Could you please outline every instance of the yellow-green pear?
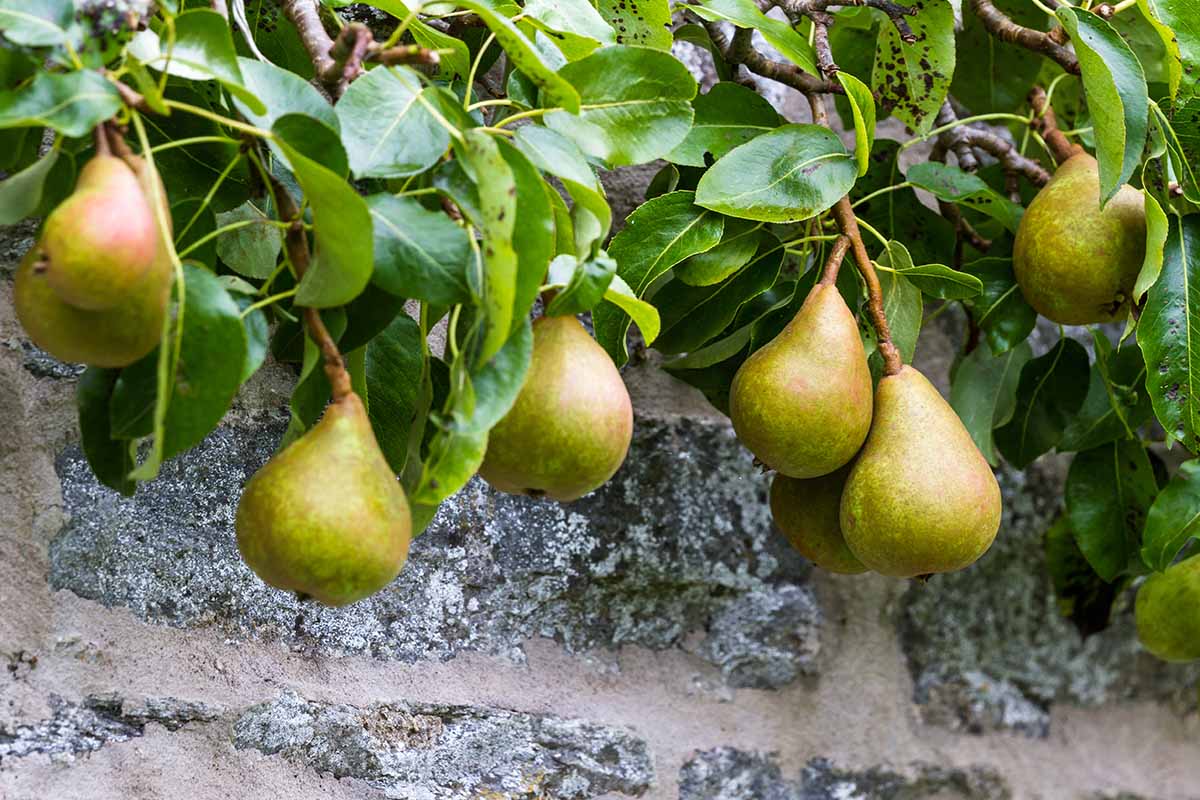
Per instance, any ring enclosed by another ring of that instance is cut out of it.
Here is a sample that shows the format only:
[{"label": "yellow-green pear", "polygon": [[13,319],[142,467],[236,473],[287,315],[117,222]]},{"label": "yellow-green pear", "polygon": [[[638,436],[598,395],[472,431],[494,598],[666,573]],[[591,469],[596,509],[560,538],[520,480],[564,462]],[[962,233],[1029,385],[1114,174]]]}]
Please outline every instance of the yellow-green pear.
[{"label": "yellow-green pear", "polygon": [[958,570],[974,562],[990,547],[998,530],[1001,514],[1001,493],[993,472],[952,408],[920,372],[906,365],[897,374],[884,376],[877,386],[874,421],[864,447],[852,467],[842,495],[840,512],[841,528],[850,549],[867,568],[888,576],[909,577]]},{"label": "yellow-green pear", "polygon": [[796,479],[777,473],[773,480],[770,491],[770,506],[775,523],[792,545],[807,559],[827,571],[842,574],[858,574],[868,570],[847,546],[840,527],[840,501],[850,466],[846,466],[830,474],[812,479]]},{"label": "yellow-green pear", "polygon": [[872,381],[855,319],[835,286],[821,283],[813,288],[798,313],[777,337],[750,356],[735,375],[730,392],[730,417],[739,439],[765,465],[789,477],[810,478],[828,474],[849,462],[864,442],[872,420]]},{"label": "yellow-green pear", "polygon": [[395,578],[406,561],[411,535],[411,516],[406,496],[378,446],[365,409],[357,395],[351,393],[331,403],[320,421],[310,430],[277,454],[246,483],[238,508],[235,523],[238,547],[245,562],[269,585],[307,595],[329,606],[342,606],[374,594]]},{"label": "yellow-green pear", "polygon": [[109,310],[123,302],[153,267],[160,237],[152,208],[133,169],[119,157],[103,154],[92,158],[81,170],[74,192],[47,216],[40,238],[41,260],[36,267],[61,300],[74,307],[90,311]]},{"label": "yellow-green pear", "polygon": [[532,361],[523,386],[509,413],[490,431],[485,459],[478,473],[490,484],[503,492],[545,496],[561,501],[572,501],[604,484],[623,463],[631,441],[633,425],[632,403],[619,373],[608,355],[573,316],[541,317],[533,323]]},{"label": "yellow-green pear", "polygon": [[1056,323],[1077,325],[1118,321],[1127,314],[1135,283],[1145,256],[1146,224],[1142,193],[1124,184],[1101,210],[1098,165],[1090,154],[1079,153],[1063,161],[1048,184],[1032,200],[1020,222],[1014,243],[1013,264],[1016,279],[1026,300],[1038,312]]},{"label": "yellow-green pear", "polygon": [[1160,659],[1172,662],[1182,662],[1200,659],[1200,555],[1195,555],[1168,567],[1165,571],[1151,575],[1138,589],[1135,606],[1135,617],[1138,636],[1143,646]]}]

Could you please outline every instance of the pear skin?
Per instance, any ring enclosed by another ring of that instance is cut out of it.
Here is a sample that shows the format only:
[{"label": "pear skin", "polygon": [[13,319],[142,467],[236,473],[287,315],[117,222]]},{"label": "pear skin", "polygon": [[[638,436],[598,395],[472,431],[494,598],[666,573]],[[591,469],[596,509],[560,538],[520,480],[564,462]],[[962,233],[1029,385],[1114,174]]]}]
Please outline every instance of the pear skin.
[{"label": "pear skin", "polygon": [[763,464],[789,477],[812,478],[827,474],[850,462],[866,438],[872,419],[872,383],[866,357],[855,319],[834,285],[816,284],[795,317],[776,338],[750,356],[735,374],[730,393],[730,417],[738,437]]},{"label": "pear skin", "polygon": [[96,311],[112,309],[125,300],[129,292],[141,283],[154,264],[159,240],[157,224],[138,177],[125,161],[112,155],[97,155],[82,168],[74,192],[47,216],[40,240],[46,281],[64,302],[79,309]]},{"label": "pear skin", "polygon": [[842,495],[840,512],[841,528],[850,549],[868,569],[893,577],[909,577],[958,570],[974,562],[990,547],[998,530],[1001,514],[1001,493],[993,472],[952,408],[921,373],[907,365],[898,374],[882,377],[877,388],[874,421],[862,451],[852,467]]},{"label": "pear skin", "polygon": [[632,438],[633,418],[631,401],[620,375],[610,358],[573,316],[541,317],[533,323],[533,358],[522,390],[506,416],[490,431],[485,458],[478,474],[499,491],[548,497],[565,502],[579,498],[604,484],[624,462]]},{"label": "pear skin", "polygon": [[372,595],[396,578],[406,560],[411,534],[411,517],[406,495],[381,453],[362,402],[354,393],[331,403],[321,420],[312,429],[277,454],[246,483],[238,508],[235,525],[239,550],[246,563],[268,584],[314,598],[325,605],[342,606]]},{"label": "pear skin", "polygon": [[1138,637],[1143,646],[1160,659],[1171,662],[1182,662],[1200,659],[1200,555],[1194,555],[1148,577],[1138,590],[1135,605],[1135,617]]},{"label": "pear skin", "polygon": [[1127,313],[1135,282],[1144,260],[1146,236],[1144,201],[1140,191],[1124,184],[1101,211],[1097,161],[1090,155],[1082,152],[1066,160],[1031,202],[1020,222],[1014,243],[1013,264],[1016,280],[1030,306],[1055,323],[1077,325],[1120,321]]},{"label": "pear skin", "polygon": [[846,466],[828,475],[810,479],[796,479],[777,473],[772,483],[770,493],[770,505],[775,524],[785,535],[790,543],[807,559],[826,571],[841,574],[858,574],[868,570],[846,545],[840,526],[840,504],[843,488],[850,469]]}]

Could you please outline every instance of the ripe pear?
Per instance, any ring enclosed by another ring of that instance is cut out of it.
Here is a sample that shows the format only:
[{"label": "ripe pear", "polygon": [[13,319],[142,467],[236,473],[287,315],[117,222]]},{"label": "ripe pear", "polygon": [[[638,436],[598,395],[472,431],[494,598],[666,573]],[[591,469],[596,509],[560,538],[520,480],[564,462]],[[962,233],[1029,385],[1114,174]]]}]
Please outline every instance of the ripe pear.
[{"label": "ripe pear", "polygon": [[1016,280],[1030,306],[1055,323],[1078,325],[1118,321],[1127,313],[1135,282],[1144,260],[1146,235],[1144,201],[1140,192],[1128,185],[1123,185],[1101,211],[1098,166],[1091,154],[1079,153],[1066,160],[1031,202],[1020,222],[1014,243],[1013,264]]},{"label": "ripe pear", "polygon": [[730,417],[738,437],[762,463],[789,477],[812,478],[827,474],[848,463],[865,440],[872,420],[872,381],[855,318],[834,285],[819,284],[814,287],[795,316],[776,338],[750,356],[736,373],[730,389]]},{"label": "ripe pear", "polygon": [[1001,513],[1001,494],[993,472],[954,411],[922,373],[907,365],[899,373],[881,378],[875,397],[875,418],[863,449],[852,467],[842,495],[840,513],[841,526],[847,545],[865,566],[886,576],[909,577],[962,569],[975,561],[989,548],[998,530]]},{"label": "ripe pear", "polygon": [[309,596],[329,606],[344,606],[377,592],[396,577],[406,560],[411,534],[411,517],[406,495],[381,452],[361,400],[353,393],[332,402],[319,422],[312,429],[277,454],[246,483],[238,508],[235,524],[238,548],[244,560],[267,584]]},{"label": "ripe pear", "polygon": [[1146,649],[1161,659],[1172,662],[1180,662],[1200,659],[1200,555],[1195,555],[1168,567],[1165,571],[1151,575],[1138,590],[1135,606],[1135,618],[1139,640]]},{"label": "ripe pear", "polygon": [[504,492],[545,496],[564,502],[576,499],[604,484],[624,462],[631,440],[633,426],[632,403],[619,373],[610,358],[573,316],[541,317],[533,323],[532,361],[523,386],[510,411],[490,432],[486,454],[479,473],[490,485]]},{"label": "ripe pear", "polygon": [[64,302],[81,310],[96,311],[112,309],[125,300],[129,292],[141,283],[154,264],[159,240],[157,222],[137,175],[123,159],[111,155],[96,155],[82,168],[74,192],[47,216],[40,239],[45,280]]},{"label": "ripe pear", "polygon": [[770,506],[775,523],[792,545],[807,559],[827,571],[842,574],[858,574],[868,570],[849,549],[842,534],[839,517],[841,497],[850,466],[846,466],[828,475],[810,479],[798,479],[776,474],[770,489]]}]

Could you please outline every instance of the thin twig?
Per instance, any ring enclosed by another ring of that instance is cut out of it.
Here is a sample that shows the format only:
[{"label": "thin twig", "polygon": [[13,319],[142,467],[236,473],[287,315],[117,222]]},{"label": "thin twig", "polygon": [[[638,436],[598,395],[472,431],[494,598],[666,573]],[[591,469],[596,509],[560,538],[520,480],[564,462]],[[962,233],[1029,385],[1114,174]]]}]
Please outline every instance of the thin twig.
[{"label": "thin twig", "polygon": [[1047,101],[1046,92],[1039,86],[1035,86],[1029,93],[1028,99],[1035,112],[1033,127],[1043,138],[1055,159],[1060,164],[1072,156],[1084,152],[1082,147],[1069,141],[1058,126],[1055,114],[1052,107]]},{"label": "thin twig", "polygon": [[916,7],[903,6],[888,0],[779,0],[778,5],[789,13],[806,15],[815,20],[812,16],[814,12],[823,12],[832,7],[866,6],[878,9],[887,15],[906,44],[915,43],[916,37],[904,17],[914,16],[919,12]]},{"label": "thin twig", "polygon": [[862,238],[861,233],[848,196],[844,196],[832,208],[833,214],[843,233],[849,240],[859,270],[866,284],[868,295],[867,310],[876,332],[878,349],[884,361],[884,371],[886,375],[895,375],[903,368],[903,360],[898,350],[892,341],[890,329],[884,309],[881,285]]},{"label": "thin twig", "polygon": [[[1079,63],[1073,51],[1056,40],[1057,36],[1019,25],[997,8],[991,0],[970,0],[971,8],[989,33],[1003,41],[1021,46],[1035,52],[1040,53],[1054,60],[1067,72],[1078,75],[1080,71]],[[1062,30],[1056,27],[1055,33]]]},{"label": "thin twig", "polygon": [[838,82],[821,79],[803,72],[798,66],[764,57],[753,45],[752,30],[744,28],[737,28],[732,38],[726,36],[718,23],[702,21],[715,47],[725,60],[731,64],[741,64],[755,74],[778,82],[805,93],[819,92],[844,94],[844,90]]},{"label": "thin twig", "polygon": [[333,40],[326,30],[320,18],[317,0],[281,0],[281,7],[284,14],[292,23],[296,29],[318,76],[325,76],[334,64],[330,54],[333,44]]},{"label": "thin twig", "polygon": [[846,254],[851,245],[851,239],[843,233],[835,241],[823,268],[822,276],[818,282],[823,285],[832,285],[836,283],[837,277]]},{"label": "thin twig", "polygon": [[822,12],[811,12],[809,15],[813,24],[813,45],[818,67],[826,78],[833,79],[840,69],[833,59],[831,45],[829,37],[829,28],[834,22],[833,15]]},{"label": "thin twig", "polygon": [[229,16],[227,0],[210,0],[210,7],[228,21]]}]

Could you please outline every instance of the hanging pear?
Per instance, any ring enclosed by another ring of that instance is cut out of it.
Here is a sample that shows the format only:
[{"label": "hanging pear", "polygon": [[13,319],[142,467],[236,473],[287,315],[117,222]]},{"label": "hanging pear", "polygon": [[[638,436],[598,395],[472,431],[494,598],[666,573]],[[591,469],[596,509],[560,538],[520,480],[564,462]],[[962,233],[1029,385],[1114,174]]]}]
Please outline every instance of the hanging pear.
[{"label": "hanging pear", "polygon": [[1144,201],[1140,191],[1124,184],[1101,210],[1098,165],[1091,155],[1081,152],[1063,161],[1048,184],[1032,200],[1019,225],[1014,244],[1013,263],[1016,280],[1029,304],[1042,315],[1061,324],[1078,325],[1118,321],[1127,314],[1136,279],[1144,260],[1146,236]]},{"label": "hanging pear", "polygon": [[851,460],[866,438],[872,420],[872,381],[856,321],[834,284],[819,283],[814,287],[793,319],[776,338],[750,356],[736,373],[730,389],[730,417],[738,437],[762,463],[789,477],[811,478],[831,473]]},{"label": "hanging pear", "polygon": [[998,530],[1001,513],[1001,495],[994,474],[952,408],[922,374],[910,366],[903,366],[897,374],[883,376],[878,385],[875,401],[875,418],[865,444],[850,472],[841,500],[840,519],[847,546],[867,568],[888,576],[909,577],[958,570],[976,561],[990,546]]},{"label": "hanging pear", "polygon": [[775,523],[792,545],[807,559],[827,571],[840,574],[858,574],[868,570],[846,545],[840,526],[840,503],[844,485],[849,472],[849,466],[845,466],[831,474],[811,479],[796,479],[777,473],[772,482],[770,493],[770,506]]},{"label": "hanging pear", "polygon": [[153,256],[149,266],[138,280],[123,289],[118,304],[105,310],[88,310],[68,303],[51,283],[51,267],[55,262],[47,254],[44,236],[26,255],[17,269],[14,284],[14,303],[19,321],[34,343],[60,360],[112,368],[127,366],[151,352],[160,340],[174,275],[170,252],[170,218],[161,181],[157,172],[138,156],[122,159],[109,158],[120,163],[141,193],[146,207],[151,209],[152,199],[157,194],[169,237],[158,234],[158,220],[151,215],[155,226]]},{"label": "hanging pear", "polygon": [[1138,637],[1143,646],[1160,659],[1172,662],[1182,662],[1200,659],[1200,555],[1194,555],[1148,577],[1136,593],[1135,616]]},{"label": "hanging pear", "polygon": [[74,192],[47,216],[40,238],[42,259],[39,265],[48,284],[65,303],[80,309],[92,311],[107,310],[124,301],[130,291],[142,282],[154,264],[159,240],[157,221],[137,176],[123,158],[101,153],[92,158],[81,170]]},{"label": "hanging pear", "polygon": [[411,538],[411,518],[407,497],[380,450],[361,400],[352,392],[330,403],[322,419],[309,431],[277,454],[247,482],[238,506],[236,528],[238,548],[247,564],[269,585],[307,595],[329,606],[342,606],[374,594],[394,579],[405,562]]},{"label": "hanging pear", "polygon": [[490,432],[486,454],[479,473],[490,485],[504,492],[545,496],[564,502],[574,500],[606,483],[623,463],[631,441],[633,424],[632,403],[619,373],[609,357],[573,316],[541,317],[533,323],[532,361],[524,384],[511,410]]}]

